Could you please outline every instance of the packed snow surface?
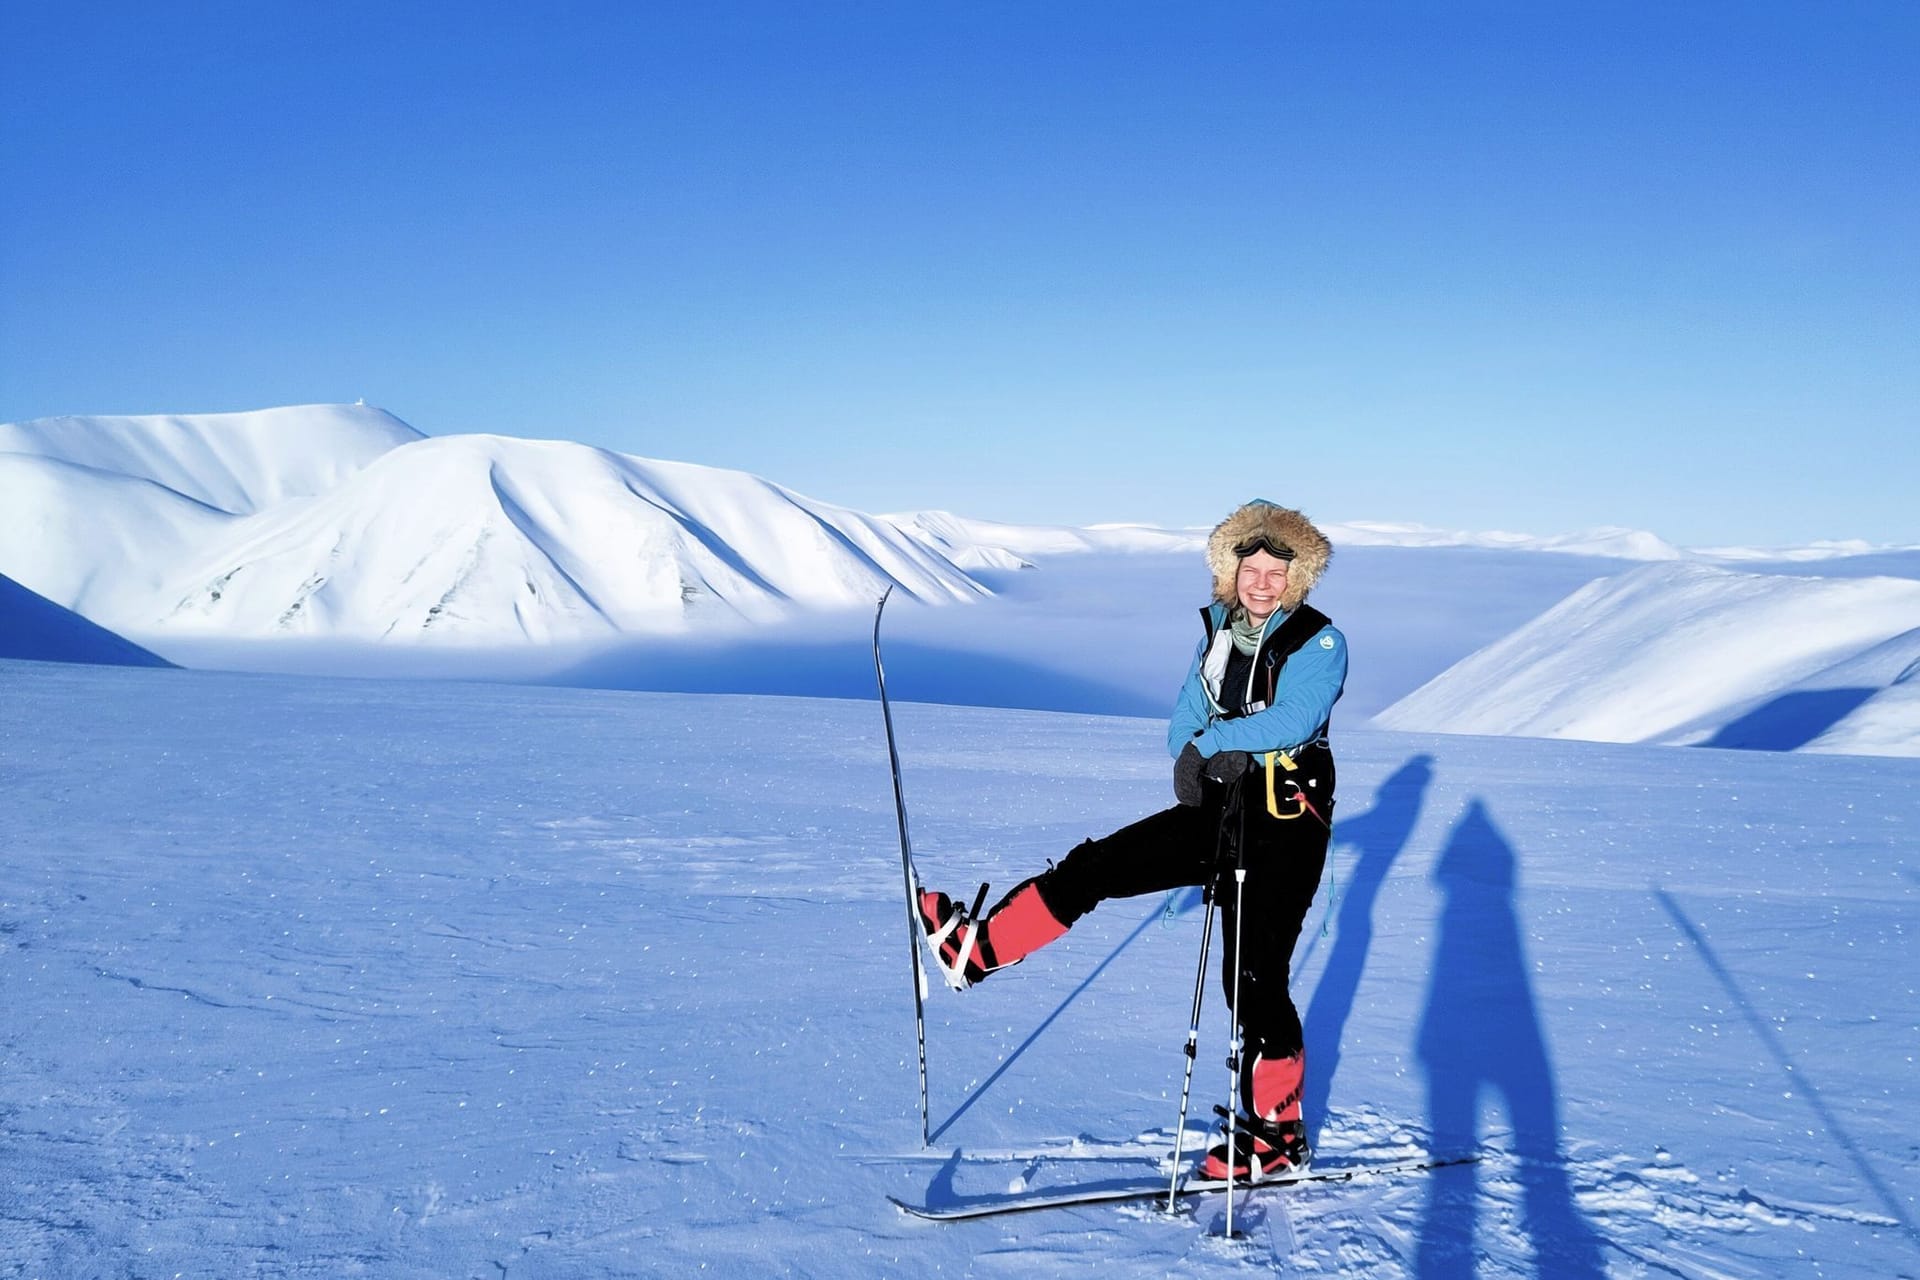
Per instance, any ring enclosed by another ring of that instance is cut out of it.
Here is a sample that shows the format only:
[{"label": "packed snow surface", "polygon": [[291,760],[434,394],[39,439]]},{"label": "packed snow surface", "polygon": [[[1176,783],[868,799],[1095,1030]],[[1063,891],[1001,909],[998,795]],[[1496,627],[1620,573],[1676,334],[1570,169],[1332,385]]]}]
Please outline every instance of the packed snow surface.
[{"label": "packed snow surface", "polygon": [[[1653,565],[1591,583],[1528,624],[1460,662],[1376,717],[1382,727],[1407,730],[1738,746],[1794,747],[1805,743],[1850,709],[1842,690],[1849,679],[1870,681],[1862,695],[1893,680],[1911,661],[1909,633],[1920,626],[1920,582],[1890,578],[1813,578],[1741,573],[1692,564]],[[1908,737],[1920,740],[1920,722],[1913,722]]]},{"label": "packed snow surface", "polygon": [[[1236,1205],[1242,1240],[1222,1241],[1219,1195],[1167,1217],[1147,1206],[1086,1208],[952,1226],[906,1218],[885,1197],[942,1200],[1153,1175],[1172,1142],[1202,912],[1191,894],[1108,902],[1058,943],[969,993],[928,993],[932,1145],[921,1147],[906,920],[885,747],[873,703],[254,676],[0,662],[8,804],[0,808],[0,1274],[46,1277],[221,1275],[535,1276],[1288,1275],[1752,1278],[1920,1276],[1916,928],[1920,923],[1920,762],[1343,731],[1334,870],[1296,954],[1294,991],[1309,1030],[1309,1109],[1324,1167],[1476,1150],[1480,1164],[1429,1174],[1259,1191]],[[895,708],[921,873],[950,892],[1012,884],[1071,847],[1168,801],[1162,722],[901,704]],[[1188,1151],[1227,1085],[1222,1000],[1209,982]]]}]

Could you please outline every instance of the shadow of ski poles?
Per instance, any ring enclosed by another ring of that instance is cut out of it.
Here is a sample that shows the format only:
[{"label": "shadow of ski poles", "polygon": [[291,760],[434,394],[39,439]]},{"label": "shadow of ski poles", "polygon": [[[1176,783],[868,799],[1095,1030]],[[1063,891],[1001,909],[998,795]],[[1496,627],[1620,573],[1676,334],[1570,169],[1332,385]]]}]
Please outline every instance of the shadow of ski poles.
[{"label": "shadow of ski poles", "polygon": [[1156,904],[1134,929],[1095,967],[991,1074],[963,1100],[959,1106],[931,1133],[929,1141],[936,1141],[1000,1080],[1028,1049],[1036,1043],[1067,1008],[1098,979],[1107,967],[1145,932],[1161,916],[1161,908]]},{"label": "shadow of ski poles", "polygon": [[1656,886],[1652,891],[1674,923],[1730,997],[1752,1029],[1784,1073],[1792,1089],[1805,1098],[1822,1125],[1848,1155],[1863,1181],[1869,1186],[1891,1218],[1898,1222],[1910,1242],[1920,1249],[1920,1236],[1899,1199],[1880,1177],[1836,1115],[1832,1113],[1819,1090],[1793,1058],[1768,1022],[1760,1015],[1728,969],[1722,963],[1699,927],[1686,917],[1676,900],[1665,890]]}]

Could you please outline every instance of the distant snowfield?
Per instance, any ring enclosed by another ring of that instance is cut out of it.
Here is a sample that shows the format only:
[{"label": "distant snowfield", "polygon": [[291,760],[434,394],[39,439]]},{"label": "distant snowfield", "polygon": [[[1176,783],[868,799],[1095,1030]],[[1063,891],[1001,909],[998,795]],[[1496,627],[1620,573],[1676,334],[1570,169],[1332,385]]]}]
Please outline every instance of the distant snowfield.
[{"label": "distant snowfield", "polygon": [[965,518],[946,512],[916,512],[882,517],[938,548],[951,559],[969,569],[1014,569],[1030,567],[1032,561],[1045,557],[1094,553],[1203,553],[1208,530],[1165,530],[1142,525],[1114,524],[1085,527],[1019,525]]},{"label": "distant snowfield", "polygon": [[[1431,1175],[1256,1192],[1235,1214],[1245,1240],[1221,1242],[1219,1196],[1169,1219],[1148,1208],[1093,1208],[949,1227],[905,1218],[883,1199],[980,1195],[1150,1173],[1172,1139],[1200,914],[1190,896],[1109,902],[1059,943],[970,993],[929,993],[933,1147],[921,1150],[903,902],[885,752],[873,703],[237,675],[0,661],[0,774],[10,781],[0,821],[0,1274],[49,1277],[285,1274],[411,1276],[1196,1276],[1889,1277],[1920,1274],[1916,934],[1920,926],[1920,762],[1355,731],[1342,733],[1334,897],[1323,890],[1296,957],[1294,990],[1309,1028],[1309,1110],[1325,1165],[1476,1148],[1482,1164]],[[907,704],[895,708],[923,875],[950,890],[1013,880],[1168,799],[1161,722]],[[1196,1080],[1195,1124],[1226,1091],[1223,1002],[1210,982]]]},{"label": "distant snowfield", "polygon": [[[1511,532],[1444,529],[1419,524],[1366,521],[1327,521],[1320,525],[1336,547],[1469,548],[1492,551],[1542,552],[1634,562],[1686,560],[1762,567],[1920,551],[1920,547],[1881,547],[1861,541],[1830,541],[1789,548],[1680,548],[1647,531],[1611,527],[1547,536]],[[1030,558],[1088,552],[1203,552],[1209,529],[1169,530],[1130,524],[1109,524],[1080,528],[1017,525],[959,517],[945,512],[921,512],[885,517],[977,563],[968,567],[997,568],[1014,567],[1005,557]]]}]

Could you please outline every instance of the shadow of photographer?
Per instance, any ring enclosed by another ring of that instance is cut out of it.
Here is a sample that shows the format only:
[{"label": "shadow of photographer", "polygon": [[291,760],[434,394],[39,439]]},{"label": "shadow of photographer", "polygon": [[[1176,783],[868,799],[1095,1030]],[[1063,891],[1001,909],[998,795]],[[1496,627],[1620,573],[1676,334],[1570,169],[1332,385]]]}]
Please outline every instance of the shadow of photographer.
[{"label": "shadow of photographer", "polygon": [[[1433,874],[1444,896],[1427,1000],[1416,1038],[1417,1055],[1428,1073],[1430,1139],[1436,1152],[1466,1151],[1477,1146],[1482,1105],[1497,1098],[1513,1128],[1512,1151],[1522,1199],[1519,1225],[1532,1242],[1538,1275],[1556,1280],[1603,1276],[1601,1240],[1575,1203],[1560,1143],[1560,1119],[1552,1065],[1541,1028],[1515,906],[1518,856],[1477,798],[1454,825]],[[1473,1276],[1477,1263],[1475,1235],[1481,1199],[1476,1166],[1468,1165],[1432,1173],[1415,1259],[1420,1280]]]},{"label": "shadow of photographer", "polygon": [[[1373,915],[1376,902],[1390,870],[1416,827],[1433,774],[1433,757],[1421,753],[1410,758],[1379,785],[1369,810],[1336,823],[1336,844],[1356,849],[1344,895],[1340,898],[1333,946],[1304,1018],[1309,1065],[1302,1107],[1316,1145],[1340,1062],[1345,1027],[1353,1009],[1373,941]],[[1338,859],[1342,852],[1337,846],[1330,856]],[[1305,956],[1295,970],[1305,967]]]}]

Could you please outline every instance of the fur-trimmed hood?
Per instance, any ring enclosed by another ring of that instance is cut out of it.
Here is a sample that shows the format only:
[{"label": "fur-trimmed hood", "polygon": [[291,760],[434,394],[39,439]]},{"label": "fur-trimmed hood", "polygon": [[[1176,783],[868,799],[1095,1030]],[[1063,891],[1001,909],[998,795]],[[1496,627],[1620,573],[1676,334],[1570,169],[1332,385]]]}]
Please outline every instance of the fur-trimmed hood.
[{"label": "fur-trimmed hood", "polygon": [[1236,582],[1239,560],[1233,549],[1263,532],[1273,541],[1294,551],[1295,555],[1289,566],[1287,586],[1280,600],[1280,609],[1289,612],[1298,607],[1326,569],[1333,551],[1328,540],[1302,512],[1257,499],[1237,509],[1216,527],[1207,541],[1207,559],[1213,575],[1215,598],[1230,610],[1239,605]]}]

